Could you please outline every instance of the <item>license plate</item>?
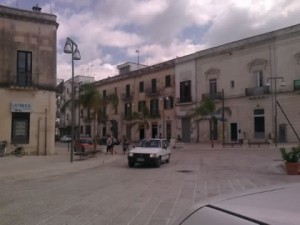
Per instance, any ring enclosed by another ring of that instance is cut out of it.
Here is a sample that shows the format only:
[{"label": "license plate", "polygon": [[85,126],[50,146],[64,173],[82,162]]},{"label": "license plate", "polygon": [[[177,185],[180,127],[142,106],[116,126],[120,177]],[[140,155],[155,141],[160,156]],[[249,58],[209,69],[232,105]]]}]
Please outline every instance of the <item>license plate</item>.
[{"label": "license plate", "polygon": [[144,162],[145,161],[144,158],[137,158],[137,161],[140,162]]}]

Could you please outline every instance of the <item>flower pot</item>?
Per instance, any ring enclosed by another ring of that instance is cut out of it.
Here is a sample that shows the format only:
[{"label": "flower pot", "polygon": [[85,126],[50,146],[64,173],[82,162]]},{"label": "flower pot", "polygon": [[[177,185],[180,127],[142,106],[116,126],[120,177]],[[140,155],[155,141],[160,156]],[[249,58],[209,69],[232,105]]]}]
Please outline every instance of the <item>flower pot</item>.
[{"label": "flower pot", "polygon": [[297,163],[290,163],[286,162],[285,164],[286,166],[287,174],[290,175],[299,175],[300,173],[300,163],[296,162]]}]

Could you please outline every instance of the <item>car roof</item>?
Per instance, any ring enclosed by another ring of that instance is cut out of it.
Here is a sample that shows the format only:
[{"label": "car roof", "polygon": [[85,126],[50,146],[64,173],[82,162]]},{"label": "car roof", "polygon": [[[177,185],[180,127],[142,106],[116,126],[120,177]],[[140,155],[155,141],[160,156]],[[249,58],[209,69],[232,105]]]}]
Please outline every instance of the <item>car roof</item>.
[{"label": "car roof", "polygon": [[220,197],[215,198],[216,200],[208,200],[193,207],[193,209],[183,217],[180,218],[185,218],[194,213],[201,212],[201,208],[208,206],[230,214],[239,215],[243,217],[251,218],[268,224],[277,225],[287,224],[292,225],[300,224],[300,184],[294,184],[296,185],[284,186],[274,186],[270,188],[266,189],[258,189],[251,191],[243,192],[245,193],[237,195],[231,197],[227,197],[221,200],[220,201]]}]

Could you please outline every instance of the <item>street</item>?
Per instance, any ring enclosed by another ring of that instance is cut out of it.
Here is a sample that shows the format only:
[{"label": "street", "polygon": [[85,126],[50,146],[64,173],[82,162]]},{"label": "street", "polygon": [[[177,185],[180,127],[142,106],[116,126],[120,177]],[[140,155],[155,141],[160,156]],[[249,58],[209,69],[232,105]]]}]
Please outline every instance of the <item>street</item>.
[{"label": "street", "polygon": [[[52,173],[45,171],[39,175],[26,177],[27,172],[20,176],[15,176],[10,178],[3,176],[0,182],[0,225],[50,225],[54,224],[83,225],[101,224],[114,225],[169,225],[186,210],[196,203],[206,198],[224,194],[233,193],[260,187],[300,182],[300,176],[287,176],[279,152],[272,147],[249,148],[245,147],[241,148],[236,147],[218,148],[201,147],[194,144],[173,149],[171,162],[162,164],[160,168],[156,168],[148,166],[138,166],[134,168],[128,168],[126,155],[122,155],[120,150],[118,155],[110,156],[99,155],[94,158],[73,162],[77,167],[81,163],[93,162],[94,166],[73,170],[67,170],[54,173],[56,163],[53,163]],[[0,162],[6,160],[14,160],[14,165],[23,160],[27,160],[26,156],[22,158],[0,158]],[[105,163],[96,163],[105,159],[111,158]],[[71,163],[65,161],[66,167]],[[5,168],[1,167],[3,173]]]}]

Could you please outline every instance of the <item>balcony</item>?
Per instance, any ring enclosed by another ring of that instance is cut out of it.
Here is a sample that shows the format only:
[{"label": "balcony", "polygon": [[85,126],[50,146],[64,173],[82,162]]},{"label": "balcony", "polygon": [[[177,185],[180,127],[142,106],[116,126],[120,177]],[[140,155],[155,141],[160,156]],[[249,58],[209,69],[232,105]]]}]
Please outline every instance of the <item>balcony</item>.
[{"label": "balcony", "polygon": [[268,86],[264,86],[262,87],[246,88],[245,91],[245,95],[248,96],[259,96],[267,94],[270,94],[270,90]]},{"label": "balcony", "polygon": [[182,96],[178,98],[177,99],[177,103],[180,103],[178,104],[183,103],[191,103],[192,101],[192,97],[190,96]]},{"label": "balcony", "polygon": [[34,74],[30,72],[19,72],[15,74],[10,73],[8,76],[8,82],[11,87],[29,88],[33,88],[33,87],[37,86],[38,82],[38,78],[37,74]]},{"label": "balcony", "polygon": [[158,89],[146,88],[145,91],[145,95],[148,97],[156,97],[160,95],[160,91],[156,90]]},{"label": "balcony", "polygon": [[91,123],[93,119],[94,118],[88,117],[86,118],[84,118],[84,122],[87,123]]},{"label": "balcony", "polygon": [[134,117],[131,116],[133,115],[129,113],[122,113],[122,119],[125,120],[129,121],[130,120]]},{"label": "balcony", "polygon": [[125,101],[126,102],[132,101],[133,99],[133,94],[135,93],[130,93],[129,95],[126,93],[122,93],[121,96],[121,100]]},{"label": "balcony", "polygon": [[220,92],[216,92],[214,93],[202,94],[202,100],[206,99],[207,98],[211,98],[213,100],[221,100],[222,98],[222,93]]}]

